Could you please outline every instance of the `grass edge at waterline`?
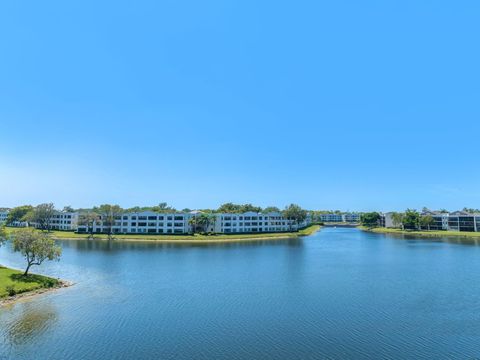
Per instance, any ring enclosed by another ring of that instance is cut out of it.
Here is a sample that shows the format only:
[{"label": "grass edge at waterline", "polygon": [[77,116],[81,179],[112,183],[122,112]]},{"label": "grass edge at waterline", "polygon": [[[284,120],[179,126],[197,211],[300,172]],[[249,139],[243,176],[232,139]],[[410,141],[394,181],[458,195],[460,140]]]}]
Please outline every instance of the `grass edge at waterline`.
[{"label": "grass edge at waterline", "polygon": [[[192,235],[184,234],[180,235],[138,234],[115,234],[113,238],[117,241],[146,241],[172,243],[210,243],[233,242],[264,240],[271,240],[284,239],[312,235],[321,229],[320,225],[314,224],[294,232],[259,233],[237,234],[222,234],[202,235],[198,234]],[[50,234],[54,240],[88,240],[88,234],[82,233],[76,233],[72,231],[51,231]],[[94,234],[94,240],[108,240],[108,235],[104,234]],[[7,234],[10,235],[15,232],[15,228],[7,228]]]},{"label": "grass edge at waterline", "polygon": [[382,234],[405,235],[415,236],[429,238],[439,238],[444,237],[461,238],[475,240],[480,240],[480,232],[469,232],[449,231],[427,230],[405,230],[393,228],[373,227],[359,226],[358,228],[363,231]]},{"label": "grass edge at waterline", "polygon": [[71,285],[58,279],[36,274],[30,274],[26,276],[23,275],[23,271],[9,268],[0,265],[0,306],[9,303],[13,302],[21,298],[68,286]]}]

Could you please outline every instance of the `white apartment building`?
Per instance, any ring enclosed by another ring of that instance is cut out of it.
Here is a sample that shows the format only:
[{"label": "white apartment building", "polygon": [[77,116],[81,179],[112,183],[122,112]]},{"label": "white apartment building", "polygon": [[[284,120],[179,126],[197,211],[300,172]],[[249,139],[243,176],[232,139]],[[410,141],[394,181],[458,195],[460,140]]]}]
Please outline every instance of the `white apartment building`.
[{"label": "white apartment building", "polygon": [[[186,213],[158,213],[150,211],[140,212],[124,213],[115,217],[115,222],[111,228],[112,233],[145,234],[183,234],[189,232],[189,222],[190,214]],[[100,219],[100,220],[93,223],[93,232],[98,233],[102,233],[109,232],[110,226]],[[80,225],[76,228],[78,232],[87,232],[89,231],[85,225]]]},{"label": "white apartment building", "polygon": [[[126,213],[116,216],[115,223],[111,228],[112,233],[121,234],[184,234],[192,232],[192,227],[190,224],[190,219],[201,214],[199,212],[181,213],[158,213],[150,211],[143,212]],[[270,232],[282,232],[291,231],[306,226],[312,222],[310,216],[302,223],[297,226],[293,221],[285,219],[281,213],[273,213],[265,214],[253,212],[247,212],[240,214],[212,214],[215,219],[207,230],[216,233],[247,233]],[[110,226],[101,220],[94,222],[92,228],[94,233],[104,233],[110,231]],[[76,228],[78,232],[88,232],[89,230],[86,225],[78,225]]]},{"label": "white apartment building", "polygon": [[216,218],[214,232],[221,233],[246,233],[269,232],[284,232],[296,230],[310,223],[309,218],[303,223],[298,225],[293,221],[284,218],[280,212],[274,212],[265,214],[253,212],[245,212],[247,213],[235,214],[230,214],[226,213],[220,214],[215,214]]},{"label": "white apartment building", "polygon": [[49,225],[50,229],[55,230],[68,230],[72,231],[77,229],[79,213],[75,212],[61,212],[59,211],[54,213],[50,221],[49,220]]},{"label": "white apartment building", "polygon": [[321,222],[343,222],[354,223],[359,222],[360,218],[360,215],[356,213],[349,213],[341,214],[331,213],[327,213],[325,214],[320,214],[319,218]]}]

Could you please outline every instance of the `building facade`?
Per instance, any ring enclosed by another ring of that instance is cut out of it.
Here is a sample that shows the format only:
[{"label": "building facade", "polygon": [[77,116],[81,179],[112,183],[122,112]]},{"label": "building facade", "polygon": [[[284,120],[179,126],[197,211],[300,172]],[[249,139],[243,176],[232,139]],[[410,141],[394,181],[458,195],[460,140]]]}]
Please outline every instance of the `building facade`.
[{"label": "building facade", "polygon": [[308,216],[305,222],[297,225],[293,220],[289,220],[284,218],[281,213],[275,212],[266,214],[253,212],[245,212],[247,213],[235,214],[215,214],[216,219],[215,222],[214,232],[219,233],[247,233],[270,232],[280,232],[295,231],[307,225],[311,222]]},{"label": "building facade", "polygon": [[[449,231],[472,232],[480,232],[480,214],[475,214],[462,211],[458,211],[450,213],[431,211],[425,211],[427,212],[422,212],[420,216],[430,216],[433,220],[431,225],[421,227],[422,230]],[[392,218],[392,213],[387,213],[383,215],[385,223],[384,227],[390,228],[399,227],[399,225],[393,223]]]},{"label": "building facade", "polygon": [[356,213],[346,213],[342,214],[334,213],[327,213],[323,214],[319,214],[319,220],[322,222],[326,222],[326,223],[330,222],[347,223],[358,223],[360,220],[360,215]]},{"label": "building facade", "polygon": [[59,211],[54,213],[49,223],[49,228],[52,230],[59,230],[72,231],[77,230],[78,224],[78,220],[79,214],[76,212],[61,212]]},{"label": "building facade", "polygon": [[[196,216],[200,216],[200,212],[180,213],[158,213],[150,211],[141,212],[125,213],[115,216],[114,222],[110,227],[110,221],[105,221],[101,219],[94,222],[90,228],[83,224],[79,224],[74,230],[83,233],[91,231],[95,233],[106,233],[111,232],[115,234],[185,234],[193,232],[193,226],[190,220]],[[293,221],[284,218],[281,213],[272,213],[266,214],[251,212],[238,214],[234,213],[228,213],[212,214],[212,222],[206,231],[217,233],[246,233],[279,232],[294,231],[311,223],[310,215],[305,221],[298,225]]]}]

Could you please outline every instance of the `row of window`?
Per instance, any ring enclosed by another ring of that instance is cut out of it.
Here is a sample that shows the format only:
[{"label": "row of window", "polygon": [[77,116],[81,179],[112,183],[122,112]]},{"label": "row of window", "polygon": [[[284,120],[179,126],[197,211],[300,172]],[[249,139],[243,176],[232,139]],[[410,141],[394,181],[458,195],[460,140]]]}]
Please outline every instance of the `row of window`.
[{"label": "row of window", "polygon": [[222,220],[237,220],[238,217],[238,220],[283,220],[285,219],[281,216],[222,216]]},{"label": "row of window", "polygon": [[[281,225],[285,226],[288,224],[285,222],[241,222],[239,224],[238,222],[238,226],[260,226],[277,225]],[[221,224],[223,225],[221,226],[228,227],[232,227],[230,226],[236,227],[237,225],[237,223],[234,223],[226,222]]]},{"label": "row of window", "polygon": [[243,232],[247,233],[260,232],[281,232],[286,230],[283,228],[276,227],[276,228],[271,227],[269,228],[240,228],[224,229],[224,233],[238,233]]},{"label": "row of window", "polygon": [[[165,216],[130,216],[130,220],[140,220],[165,220]],[[183,221],[185,217],[181,216],[166,216],[167,220]],[[129,220],[129,216],[125,215],[126,216],[115,216],[114,219],[117,220]]]}]

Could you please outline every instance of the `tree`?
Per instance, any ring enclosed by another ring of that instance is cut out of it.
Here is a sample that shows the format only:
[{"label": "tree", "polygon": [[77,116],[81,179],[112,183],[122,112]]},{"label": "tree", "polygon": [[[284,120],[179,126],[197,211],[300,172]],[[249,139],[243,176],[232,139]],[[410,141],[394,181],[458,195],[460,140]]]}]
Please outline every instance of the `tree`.
[{"label": "tree", "polygon": [[89,238],[92,239],[93,237],[93,228],[94,224],[100,220],[100,216],[95,212],[91,211],[88,212],[80,213],[78,221],[79,225],[82,225],[87,227],[87,233],[89,233]]},{"label": "tree", "polygon": [[35,223],[37,227],[43,230],[50,231],[51,221],[55,212],[54,203],[45,203],[37,206],[28,212],[25,216],[25,218],[27,221]]},{"label": "tree", "polygon": [[420,215],[416,210],[408,209],[407,209],[404,215],[403,222],[402,220],[404,228],[409,229],[416,229],[419,227],[420,223]]},{"label": "tree", "polygon": [[217,212],[222,213],[240,213],[251,212],[255,212],[257,213],[262,212],[262,208],[251,204],[247,204],[239,205],[241,204],[236,204],[229,202],[231,203],[226,203],[221,205],[217,210]]},{"label": "tree", "polygon": [[375,227],[379,225],[380,215],[378,212],[371,212],[367,213],[364,213],[360,215],[360,223],[364,226],[371,227]]},{"label": "tree", "polygon": [[195,234],[197,231],[198,220],[197,219],[197,215],[195,214],[194,216],[190,218],[188,222],[192,229],[192,233]]},{"label": "tree", "polygon": [[279,212],[280,212],[280,209],[277,207],[273,206],[269,206],[269,207],[264,208],[262,212],[264,213]]},{"label": "tree", "polygon": [[403,224],[404,214],[402,213],[395,212],[391,214],[392,222],[395,228],[396,227],[403,227]]},{"label": "tree", "polygon": [[103,227],[108,235],[109,240],[113,240],[113,227],[117,219],[118,221],[123,211],[121,207],[118,205],[102,204],[98,208],[94,208],[94,212],[99,214]]},{"label": "tree", "polygon": [[297,228],[301,222],[305,221],[305,220],[307,216],[307,211],[303,209],[298,205],[294,204],[289,204],[291,205],[287,206],[283,212],[283,216],[287,219],[291,221],[289,221],[290,231],[292,227],[292,222],[296,222]]},{"label": "tree", "polygon": [[62,211],[65,212],[73,212],[75,211],[71,206],[67,205],[66,207],[65,205]]},{"label": "tree", "polygon": [[7,236],[5,228],[5,226],[0,226],[0,246],[3,245],[6,240],[6,236]]},{"label": "tree", "polygon": [[151,210],[157,212],[163,213],[167,212],[171,212],[173,213],[178,211],[174,208],[170,206],[165,202],[163,202],[156,206],[152,207]]},{"label": "tree", "polygon": [[31,228],[27,228],[23,229],[20,229],[13,234],[13,247],[15,252],[19,252],[23,255],[27,262],[27,266],[23,276],[29,275],[28,274],[30,267],[34,265],[41,265],[46,260],[59,260],[61,253],[61,248],[55,244],[55,241],[46,233],[39,232]]},{"label": "tree", "polygon": [[217,210],[217,212],[222,213],[237,213],[241,212],[241,205],[234,204],[230,202],[231,203],[226,203],[221,205]]},{"label": "tree", "polygon": [[25,221],[25,215],[34,208],[30,205],[24,205],[22,206],[16,207],[10,210],[7,217],[6,221],[7,225],[12,225],[16,222]]},{"label": "tree", "polygon": [[212,214],[204,213],[198,213],[200,214],[196,214],[191,218],[189,219],[189,223],[192,227],[194,233],[200,232],[204,233],[208,232],[210,227],[215,224],[216,218],[216,216]]},{"label": "tree", "polygon": [[257,206],[255,206],[251,204],[245,204],[240,206],[240,213],[250,212],[254,212],[258,213],[262,212],[262,208]]},{"label": "tree", "polygon": [[480,209],[470,208],[465,207],[464,206],[463,211],[471,214],[480,213]]},{"label": "tree", "polygon": [[431,226],[435,224],[435,221],[433,217],[429,215],[425,216],[421,216],[419,220],[419,223],[422,228],[427,228],[429,231]]}]

